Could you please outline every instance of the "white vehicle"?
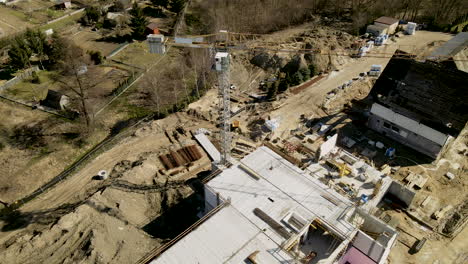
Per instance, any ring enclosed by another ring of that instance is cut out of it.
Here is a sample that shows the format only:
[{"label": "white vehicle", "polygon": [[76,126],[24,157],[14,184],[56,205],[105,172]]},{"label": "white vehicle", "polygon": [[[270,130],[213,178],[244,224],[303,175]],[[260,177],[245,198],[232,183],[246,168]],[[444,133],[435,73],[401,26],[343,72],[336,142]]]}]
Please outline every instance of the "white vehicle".
[{"label": "white vehicle", "polygon": [[368,75],[371,76],[379,76],[381,74],[382,70],[382,65],[372,65]]}]

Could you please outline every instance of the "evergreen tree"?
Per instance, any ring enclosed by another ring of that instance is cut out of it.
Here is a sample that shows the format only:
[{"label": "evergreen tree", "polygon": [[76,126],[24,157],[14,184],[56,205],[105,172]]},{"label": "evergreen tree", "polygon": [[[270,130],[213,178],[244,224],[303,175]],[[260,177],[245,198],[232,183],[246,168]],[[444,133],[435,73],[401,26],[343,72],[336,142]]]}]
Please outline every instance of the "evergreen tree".
[{"label": "evergreen tree", "polygon": [[316,66],[314,65],[316,64],[311,63],[313,64],[309,64],[308,67],[308,68],[310,72],[310,76],[312,77],[317,75],[318,74],[318,70]]},{"label": "evergreen tree", "polygon": [[157,7],[160,7],[167,8],[169,4],[169,0],[151,0],[152,4]]},{"label": "evergreen tree", "polygon": [[31,49],[32,53],[36,54],[38,58],[43,69],[44,69],[43,63],[42,63],[46,54],[45,55],[46,50],[47,42],[45,34],[39,30],[34,31],[30,29],[27,29],[25,34],[25,38],[30,49]]},{"label": "evergreen tree", "polygon": [[303,76],[303,80],[306,81],[310,79],[311,78],[311,74],[310,69],[306,68],[304,68],[300,70],[300,72]]},{"label": "evergreen tree", "polygon": [[279,92],[283,92],[285,91],[289,88],[289,84],[286,79],[281,79],[279,85],[278,90]]},{"label": "evergreen tree", "polygon": [[179,13],[183,9],[185,4],[185,0],[172,0],[170,6],[170,11],[174,12],[175,13]]},{"label": "evergreen tree", "polygon": [[291,78],[291,82],[293,85],[297,85],[303,82],[303,76],[300,71],[298,71],[292,75]]},{"label": "evergreen tree", "polygon": [[25,38],[17,37],[14,41],[9,51],[8,50],[8,54],[10,58],[10,64],[13,68],[18,69],[22,69],[27,67],[30,66],[30,58],[32,54],[32,52],[28,45],[24,39]]},{"label": "evergreen tree", "polygon": [[267,95],[267,99],[270,100],[275,100],[276,98],[276,97],[278,90],[279,82],[277,81],[275,82],[270,86],[269,86]]},{"label": "evergreen tree", "polygon": [[58,64],[61,60],[62,61],[65,55],[66,51],[65,49],[66,45],[65,40],[59,36],[55,31],[51,39],[50,44],[46,46],[46,52],[48,59],[49,64],[54,65]]},{"label": "evergreen tree", "polygon": [[143,11],[138,5],[136,2],[135,2],[130,13],[132,16],[130,20],[130,26],[132,30],[132,35],[134,39],[140,40],[144,39],[146,35],[145,33],[148,22],[147,18],[144,16]]}]

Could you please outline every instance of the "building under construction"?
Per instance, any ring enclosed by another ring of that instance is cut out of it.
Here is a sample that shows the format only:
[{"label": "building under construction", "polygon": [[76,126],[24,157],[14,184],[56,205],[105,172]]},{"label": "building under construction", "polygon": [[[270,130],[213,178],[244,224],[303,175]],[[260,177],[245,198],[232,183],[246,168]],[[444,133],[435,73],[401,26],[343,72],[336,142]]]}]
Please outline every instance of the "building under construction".
[{"label": "building under construction", "polygon": [[205,184],[205,209],[200,220],[187,230],[161,248],[156,249],[141,262],[162,263],[342,263],[385,263],[389,253],[396,240],[397,232],[382,221],[370,215],[366,211],[318,180],[308,172],[300,169],[267,147],[260,147],[237,163],[224,170]]},{"label": "building under construction", "polygon": [[[459,70],[446,67],[442,64],[431,62],[420,62],[415,60],[393,57],[390,61],[372,89],[369,96],[372,102],[368,126],[377,131],[432,158],[437,158],[442,149],[455,137],[460,133],[468,120],[468,98],[467,87],[468,73]],[[397,51],[400,55],[404,52]]]}]

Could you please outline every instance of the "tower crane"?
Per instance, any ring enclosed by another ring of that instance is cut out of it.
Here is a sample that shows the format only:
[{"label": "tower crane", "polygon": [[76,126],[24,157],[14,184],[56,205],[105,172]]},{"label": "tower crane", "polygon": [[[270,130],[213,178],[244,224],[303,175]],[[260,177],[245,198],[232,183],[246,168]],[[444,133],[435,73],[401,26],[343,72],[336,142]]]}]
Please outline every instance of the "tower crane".
[{"label": "tower crane", "polygon": [[[204,35],[168,38],[160,34],[150,34],[147,38],[149,45],[150,53],[161,54],[166,54],[166,46],[185,48],[198,48],[209,49],[214,60],[214,69],[216,70],[218,78],[218,90],[219,96],[221,139],[221,158],[218,165],[225,166],[230,162],[230,148],[231,144],[230,125],[230,77],[229,73],[230,69],[230,52],[237,50],[242,50],[280,53],[315,54],[330,56],[349,56],[349,54],[344,52],[330,52],[324,53],[319,49],[307,49],[301,48],[297,49],[277,48],[284,43],[270,42],[264,40],[260,41],[261,45],[255,42],[249,43],[249,40],[256,40],[261,38],[266,35],[229,32],[225,30],[221,30],[217,33]],[[400,59],[414,59],[416,55],[405,53],[401,53],[369,52],[363,57],[386,58],[396,57]],[[446,56],[440,56],[436,58],[431,56],[431,60],[440,60],[453,59]]]}]

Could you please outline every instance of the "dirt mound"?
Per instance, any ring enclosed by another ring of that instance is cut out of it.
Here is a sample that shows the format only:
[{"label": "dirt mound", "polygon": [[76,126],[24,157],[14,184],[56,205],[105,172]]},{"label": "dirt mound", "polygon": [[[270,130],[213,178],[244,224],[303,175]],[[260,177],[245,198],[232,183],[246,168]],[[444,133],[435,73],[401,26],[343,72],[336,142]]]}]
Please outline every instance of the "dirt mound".
[{"label": "dirt mound", "polygon": [[62,217],[57,223],[42,231],[20,237],[11,246],[6,246],[1,250],[0,257],[6,263],[108,263],[112,262],[121,263],[131,263],[138,257],[142,256],[157,245],[158,241],[152,238],[134,226],[128,224],[117,216],[117,212],[95,201],[90,201],[78,207],[75,211]]}]

